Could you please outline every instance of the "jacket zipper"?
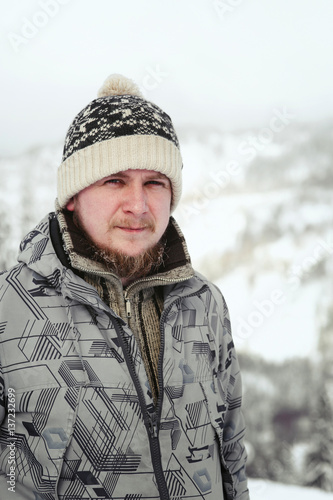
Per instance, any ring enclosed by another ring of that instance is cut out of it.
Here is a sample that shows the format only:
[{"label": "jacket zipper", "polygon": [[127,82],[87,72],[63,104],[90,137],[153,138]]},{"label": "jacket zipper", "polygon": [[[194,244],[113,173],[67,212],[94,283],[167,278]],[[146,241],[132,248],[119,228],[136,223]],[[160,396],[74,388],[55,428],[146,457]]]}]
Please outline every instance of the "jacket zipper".
[{"label": "jacket zipper", "polygon": [[160,500],[169,500],[169,494],[162,466],[160,445],[158,438],[158,420],[156,411],[149,413],[147,409],[144,394],[138,377],[136,373],[133,361],[130,355],[124,335],[124,331],[122,326],[117,318],[115,318],[115,325],[116,329],[131,377],[133,381],[137,391],[139,402],[147,431],[149,439],[152,463],[160,496]]}]

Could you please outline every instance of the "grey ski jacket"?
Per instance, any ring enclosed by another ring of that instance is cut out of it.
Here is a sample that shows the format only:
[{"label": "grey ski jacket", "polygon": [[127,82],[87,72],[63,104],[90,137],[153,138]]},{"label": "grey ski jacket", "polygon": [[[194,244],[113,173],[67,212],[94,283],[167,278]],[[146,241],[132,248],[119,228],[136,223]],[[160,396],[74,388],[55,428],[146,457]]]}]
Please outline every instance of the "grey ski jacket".
[{"label": "grey ski jacket", "polygon": [[[97,292],[58,257],[50,236],[49,225],[55,214],[49,214],[21,243],[18,265],[0,275],[0,352],[2,390],[0,412],[0,498],[20,500],[58,500],[62,478],[72,481],[73,489],[67,500],[92,499],[170,499],[245,500],[249,499],[245,474],[244,425],[241,409],[241,383],[238,363],[234,348],[226,304],[218,289],[199,274],[185,281],[164,286],[164,310],[161,317],[161,352],[159,364],[159,398],[155,407],[137,343],[128,325],[101,300]],[[74,437],[81,453],[71,454],[71,443]]]}]

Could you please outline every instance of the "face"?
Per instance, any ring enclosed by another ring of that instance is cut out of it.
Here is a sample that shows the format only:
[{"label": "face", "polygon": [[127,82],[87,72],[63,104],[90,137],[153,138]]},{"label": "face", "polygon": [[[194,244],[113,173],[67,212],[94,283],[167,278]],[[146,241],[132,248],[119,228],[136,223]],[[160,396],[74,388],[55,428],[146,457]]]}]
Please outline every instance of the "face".
[{"label": "face", "polygon": [[68,202],[66,208],[76,214],[81,226],[94,244],[100,248],[118,252],[134,257],[143,253],[157,243],[164,233],[169,221],[172,191],[169,179],[164,175],[154,171],[146,170],[127,170],[104,178],[84,189]]}]

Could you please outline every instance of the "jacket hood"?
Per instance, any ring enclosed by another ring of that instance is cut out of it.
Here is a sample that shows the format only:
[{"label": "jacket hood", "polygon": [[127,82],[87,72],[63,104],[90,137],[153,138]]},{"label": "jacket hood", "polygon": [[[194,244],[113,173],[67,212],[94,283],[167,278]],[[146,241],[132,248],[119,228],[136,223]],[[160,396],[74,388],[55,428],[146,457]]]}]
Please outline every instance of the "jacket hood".
[{"label": "jacket hood", "polygon": [[18,262],[24,264],[33,271],[51,281],[54,286],[62,273],[64,272],[64,264],[59,259],[52,242],[50,232],[50,222],[55,217],[55,213],[50,213],[42,219],[38,225],[24,237],[20,245],[18,257]]}]

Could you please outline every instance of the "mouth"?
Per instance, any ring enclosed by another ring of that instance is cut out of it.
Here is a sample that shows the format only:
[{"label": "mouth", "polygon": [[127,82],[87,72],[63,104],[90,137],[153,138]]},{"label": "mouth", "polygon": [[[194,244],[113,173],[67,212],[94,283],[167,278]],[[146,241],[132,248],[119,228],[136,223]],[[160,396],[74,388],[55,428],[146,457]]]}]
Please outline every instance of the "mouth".
[{"label": "mouth", "polygon": [[124,231],[129,232],[138,232],[138,233],[143,231],[147,229],[146,227],[141,227],[137,228],[133,227],[124,227],[118,226],[118,228]]}]

